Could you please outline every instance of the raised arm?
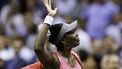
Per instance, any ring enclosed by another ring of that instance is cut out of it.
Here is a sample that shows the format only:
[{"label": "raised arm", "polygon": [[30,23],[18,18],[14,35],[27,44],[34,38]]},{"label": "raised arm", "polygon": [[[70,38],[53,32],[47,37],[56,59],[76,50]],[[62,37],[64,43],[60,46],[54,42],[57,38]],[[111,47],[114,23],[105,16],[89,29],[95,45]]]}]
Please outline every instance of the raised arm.
[{"label": "raised arm", "polygon": [[56,14],[57,12],[57,8],[56,8],[53,10],[52,11],[51,4],[51,0],[45,0],[43,1],[46,8],[47,8],[48,14],[45,19],[44,22],[43,26],[42,27],[38,33],[37,35],[35,44],[34,49],[37,56],[41,63],[44,65],[45,69],[59,69],[59,63],[56,56],[50,53],[45,49],[45,45],[47,37],[48,36],[46,36],[50,26],[52,25],[53,18]]}]

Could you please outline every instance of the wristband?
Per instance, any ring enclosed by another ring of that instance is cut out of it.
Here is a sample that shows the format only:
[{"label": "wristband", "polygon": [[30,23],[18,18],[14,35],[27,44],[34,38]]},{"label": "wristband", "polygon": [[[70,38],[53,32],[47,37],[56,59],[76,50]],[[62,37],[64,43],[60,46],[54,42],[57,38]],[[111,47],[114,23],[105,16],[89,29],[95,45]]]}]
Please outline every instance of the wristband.
[{"label": "wristband", "polygon": [[44,23],[45,23],[51,26],[53,23],[54,18],[51,16],[47,15],[45,18]]},{"label": "wristband", "polygon": [[[38,29],[39,32],[42,28],[43,24],[40,24],[37,29]],[[51,34],[49,30],[48,31],[47,36],[48,38],[50,34]]]}]

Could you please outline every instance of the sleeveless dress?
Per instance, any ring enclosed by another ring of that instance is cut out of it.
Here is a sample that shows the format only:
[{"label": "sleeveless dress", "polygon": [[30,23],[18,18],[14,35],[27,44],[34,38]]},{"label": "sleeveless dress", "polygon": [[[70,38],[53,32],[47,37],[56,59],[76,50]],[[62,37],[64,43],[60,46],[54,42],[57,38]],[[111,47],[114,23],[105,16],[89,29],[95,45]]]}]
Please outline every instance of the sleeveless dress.
[{"label": "sleeveless dress", "polygon": [[[59,52],[54,52],[54,54],[58,57],[60,64],[60,68],[58,69],[83,69],[81,64],[80,61],[79,57],[78,56],[74,51],[71,51],[71,55],[75,58],[75,67],[72,68],[66,61],[65,58],[63,58]],[[44,69],[43,63],[42,65],[39,61],[33,64],[31,64],[27,66],[22,68],[23,69]]]},{"label": "sleeveless dress", "polygon": [[72,55],[74,59],[75,57],[74,63],[75,61],[75,66],[73,67],[70,66],[66,61],[64,57],[63,58],[59,52],[55,52],[55,54],[58,58],[60,62],[60,68],[58,69],[83,69],[81,64],[80,61],[80,60],[77,54],[73,51],[71,51],[71,57]]}]

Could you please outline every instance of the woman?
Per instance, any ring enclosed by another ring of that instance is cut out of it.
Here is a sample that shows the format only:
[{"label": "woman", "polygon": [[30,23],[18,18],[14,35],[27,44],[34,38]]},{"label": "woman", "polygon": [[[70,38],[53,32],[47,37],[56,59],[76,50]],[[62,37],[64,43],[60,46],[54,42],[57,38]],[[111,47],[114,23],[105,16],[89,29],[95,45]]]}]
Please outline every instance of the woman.
[{"label": "woman", "polygon": [[[79,58],[75,52],[71,51],[72,48],[78,46],[79,44],[79,39],[77,34],[75,34],[75,30],[77,25],[77,21],[74,22],[70,24],[63,23],[59,24],[52,25],[53,21],[54,18],[57,12],[57,8],[53,10],[51,8],[51,0],[44,0],[44,4],[46,7],[48,11],[48,15],[46,17],[44,21],[44,23],[37,36],[35,45],[34,49],[37,56],[39,60],[43,65],[43,68],[46,69],[82,69],[81,63]],[[45,47],[45,45],[47,37],[47,35],[46,37],[48,31],[49,29],[51,34],[48,39],[50,43],[54,44],[57,48],[57,51],[53,53],[50,53]]]}]

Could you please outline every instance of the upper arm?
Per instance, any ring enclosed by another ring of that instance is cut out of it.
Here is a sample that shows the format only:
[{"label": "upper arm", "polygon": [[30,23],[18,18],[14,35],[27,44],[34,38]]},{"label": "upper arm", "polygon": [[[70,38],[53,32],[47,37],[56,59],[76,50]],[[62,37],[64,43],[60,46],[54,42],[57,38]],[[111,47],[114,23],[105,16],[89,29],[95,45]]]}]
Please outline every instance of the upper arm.
[{"label": "upper arm", "polygon": [[58,59],[56,56],[56,55],[53,54],[48,52],[44,51],[43,52],[38,50],[35,50],[36,53],[38,58],[42,64],[43,64],[46,69],[59,69],[59,65],[60,67]]}]

